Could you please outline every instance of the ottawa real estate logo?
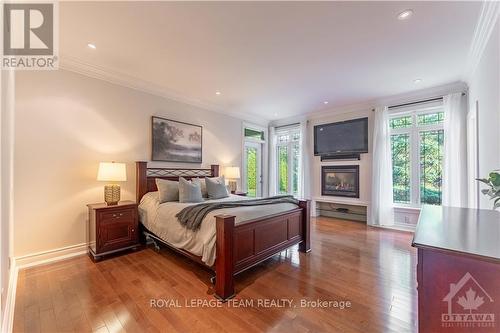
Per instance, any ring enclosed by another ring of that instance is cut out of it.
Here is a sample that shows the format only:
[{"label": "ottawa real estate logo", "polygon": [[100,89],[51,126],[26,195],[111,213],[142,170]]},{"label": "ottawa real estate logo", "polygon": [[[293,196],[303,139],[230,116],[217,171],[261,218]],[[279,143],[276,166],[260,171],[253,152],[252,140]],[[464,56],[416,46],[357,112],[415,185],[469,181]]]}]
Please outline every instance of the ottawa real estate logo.
[{"label": "ottawa real estate logo", "polygon": [[472,328],[478,329],[483,328],[491,328],[495,327],[495,316],[494,311],[495,307],[493,298],[487,292],[468,271],[457,283],[451,283],[449,286],[449,293],[441,300],[447,303],[447,313],[441,313],[441,327]]},{"label": "ottawa real estate logo", "polygon": [[56,1],[52,2],[48,1],[38,2],[12,1],[14,2],[3,2],[1,7],[2,27],[2,50],[1,69],[29,70],[53,70],[58,68],[58,5]]}]

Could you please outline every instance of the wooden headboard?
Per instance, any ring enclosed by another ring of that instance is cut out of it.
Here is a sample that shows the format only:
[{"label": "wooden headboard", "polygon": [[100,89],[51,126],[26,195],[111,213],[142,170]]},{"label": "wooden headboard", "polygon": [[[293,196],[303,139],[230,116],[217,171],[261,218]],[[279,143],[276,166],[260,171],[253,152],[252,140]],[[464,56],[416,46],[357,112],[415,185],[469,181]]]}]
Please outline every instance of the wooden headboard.
[{"label": "wooden headboard", "polygon": [[136,201],[138,204],[144,195],[149,192],[157,191],[157,188],[155,180],[157,178],[178,181],[179,177],[182,177],[186,179],[210,177],[219,177],[219,165],[211,165],[210,169],[171,168],[147,168],[147,161],[136,161]]}]

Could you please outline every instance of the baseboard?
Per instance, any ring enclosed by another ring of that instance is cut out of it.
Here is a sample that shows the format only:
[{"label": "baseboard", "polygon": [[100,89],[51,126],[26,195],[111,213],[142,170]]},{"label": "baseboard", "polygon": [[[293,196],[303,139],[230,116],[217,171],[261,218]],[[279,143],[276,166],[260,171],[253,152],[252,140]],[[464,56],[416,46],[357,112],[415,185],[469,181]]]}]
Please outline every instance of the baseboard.
[{"label": "baseboard", "polygon": [[18,257],[15,258],[16,265],[18,269],[21,269],[45,264],[66,259],[84,254],[86,253],[87,247],[87,243],[78,244],[66,247],[40,252]]},{"label": "baseboard", "polygon": [[8,287],[4,311],[3,313],[1,325],[1,332],[6,333],[12,332],[14,315],[16,293],[19,270],[26,268],[50,263],[78,256],[86,253],[87,249],[87,243],[82,243],[76,245],[50,250],[13,258],[11,262]]},{"label": "baseboard", "polygon": [[373,227],[377,228],[386,229],[394,231],[404,232],[407,233],[412,233],[412,235],[415,231],[415,229],[413,228],[409,228],[403,227],[399,225],[376,225],[366,224],[370,227]]},{"label": "baseboard", "polygon": [[1,326],[1,332],[8,333],[12,332],[13,328],[13,324],[15,304],[18,274],[19,270],[16,266],[14,259],[11,263],[7,293],[5,304],[5,308],[3,314]]}]

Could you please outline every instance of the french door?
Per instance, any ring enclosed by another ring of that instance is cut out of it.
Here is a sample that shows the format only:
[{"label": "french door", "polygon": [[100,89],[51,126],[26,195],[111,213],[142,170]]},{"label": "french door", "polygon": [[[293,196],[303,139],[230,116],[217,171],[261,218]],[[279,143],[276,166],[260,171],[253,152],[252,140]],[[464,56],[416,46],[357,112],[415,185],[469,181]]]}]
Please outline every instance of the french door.
[{"label": "french door", "polygon": [[245,188],[247,192],[247,196],[256,197],[262,196],[262,144],[257,142],[245,142],[244,146],[244,150],[243,181],[245,184]]}]

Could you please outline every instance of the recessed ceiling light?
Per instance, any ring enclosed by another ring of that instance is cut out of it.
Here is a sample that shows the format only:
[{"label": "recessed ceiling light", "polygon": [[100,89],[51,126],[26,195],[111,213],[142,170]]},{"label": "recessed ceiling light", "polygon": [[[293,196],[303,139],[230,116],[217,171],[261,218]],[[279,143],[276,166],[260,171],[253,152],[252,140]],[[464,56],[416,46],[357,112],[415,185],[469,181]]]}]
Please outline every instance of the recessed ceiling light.
[{"label": "recessed ceiling light", "polygon": [[418,84],[422,82],[422,79],[415,79],[413,82],[416,84]]},{"label": "recessed ceiling light", "polygon": [[413,10],[409,9],[408,9],[398,14],[397,18],[400,20],[405,20],[410,18],[413,14]]},{"label": "recessed ceiling light", "polygon": [[322,102],[326,105],[330,102],[327,101]]},{"label": "recessed ceiling light", "polygon": [[87,46],[92,49],[96,49],[96,45],[91,43],[88,43]]},{"label": "recessed ceiling light", "polygon": [[275,111],[274,116],[278,116],[278,112],[277,114]]},{"label": "recessed ceiling light", "polygon": [[216,91],[215,94],[217,95],[221,95],[221,92],[220,91]]}]

